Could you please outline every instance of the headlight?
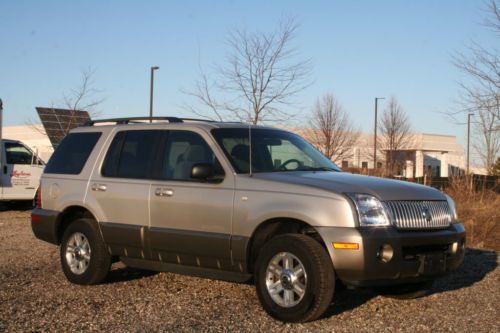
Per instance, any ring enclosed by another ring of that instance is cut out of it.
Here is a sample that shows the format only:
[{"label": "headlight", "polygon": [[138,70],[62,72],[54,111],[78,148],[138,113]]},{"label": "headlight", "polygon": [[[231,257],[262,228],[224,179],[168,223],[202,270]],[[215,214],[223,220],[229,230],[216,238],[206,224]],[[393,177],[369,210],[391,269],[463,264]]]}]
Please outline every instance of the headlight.
[{"label": "headlight", "polygon": [[445,194],[448,205],[450,209],[452,220],[451,222],[454,223],[458,223],[458,217],[456,208],[455,204],[453,200],[449,195]]},{"label": "headlight", "polygon": [[353,201],[356,207],[358,215],[359,221],[360,226],[386,226],[390,224],[390,220],[386,211],[384,207],[380,201],[375,197],[370,195],[364,194],[348,194]]}]

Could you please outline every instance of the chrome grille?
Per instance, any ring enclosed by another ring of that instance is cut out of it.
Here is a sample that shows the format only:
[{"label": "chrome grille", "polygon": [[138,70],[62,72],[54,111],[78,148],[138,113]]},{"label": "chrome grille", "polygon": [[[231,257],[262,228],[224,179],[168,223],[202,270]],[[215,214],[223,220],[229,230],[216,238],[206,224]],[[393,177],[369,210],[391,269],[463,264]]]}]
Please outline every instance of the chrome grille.
[{"label": "chrome grille", "polygon": [[400,229],[441,229],[446,228],[450,225],[451,219],[451,213],[447,201],[386,201],[384,203],[390,214],[393,225]]}]

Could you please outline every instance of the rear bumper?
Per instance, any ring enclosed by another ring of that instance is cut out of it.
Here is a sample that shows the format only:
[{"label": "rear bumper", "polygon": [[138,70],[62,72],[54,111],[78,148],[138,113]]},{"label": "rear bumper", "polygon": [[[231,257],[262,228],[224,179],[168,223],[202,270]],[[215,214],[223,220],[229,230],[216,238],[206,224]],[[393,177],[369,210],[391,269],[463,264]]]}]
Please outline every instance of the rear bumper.
[{"label": "rear bumper", "polygon": [[[356,286],[368,286],[385,285],[415,282],[432,279],[457,268],[462,262],[464,257],[465,233],[462,224],[452,224],[448,229],[436,231],[399,231],[393,227],[379,228],[333,228],[321,227],[318,231],[327,245],[337,276],[346,284]],[[332,242],[357,243],[360,247],[355,250],[333,248]],[[386,248],[386,254],[392,250],[392,257],[383,261],[381,248]]]},{"label": "rear bumper", "polygon": [[47,242],[58,245],[60,243],[57,230],[59,221],[60,213],[58,211],[35,208],[31,214],[31,224],[34,235],[38,238]]}]

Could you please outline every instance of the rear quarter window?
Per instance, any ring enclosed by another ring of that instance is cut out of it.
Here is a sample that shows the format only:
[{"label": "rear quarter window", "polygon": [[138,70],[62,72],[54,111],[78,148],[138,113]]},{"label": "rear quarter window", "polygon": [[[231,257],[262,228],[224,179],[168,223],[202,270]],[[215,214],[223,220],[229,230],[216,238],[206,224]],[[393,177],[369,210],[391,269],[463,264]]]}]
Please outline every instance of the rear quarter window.
[{"label": "rear quarter window", "polygon": [[83,133],[71,133],[66,136],[59,145],[51,157],[45,168],[45,173],[54,174],[74,174],[72,175],[80,174],[88,158],[101,135],[101,132],[87,132]]}]

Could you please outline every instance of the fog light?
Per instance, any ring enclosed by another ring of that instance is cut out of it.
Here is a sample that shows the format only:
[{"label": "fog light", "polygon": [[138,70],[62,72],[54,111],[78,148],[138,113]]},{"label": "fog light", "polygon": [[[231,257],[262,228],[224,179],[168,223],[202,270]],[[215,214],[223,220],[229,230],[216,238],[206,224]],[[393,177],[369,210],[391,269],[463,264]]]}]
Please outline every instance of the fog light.
[{"label": "fog light", "polygon": [[458,242],[455,242],[451,244],[450,249],[450,253],[452,254],[456,254],[458,252],[459,246]]},{"label": "fog light", "polygon": [[394,254],[394,251],[391,245],[387,244],[384,244],[384,245],[380,247],[377,253],[377,258],[383,262],[384,263],[385,263],[389,262],[392,258]]}]

